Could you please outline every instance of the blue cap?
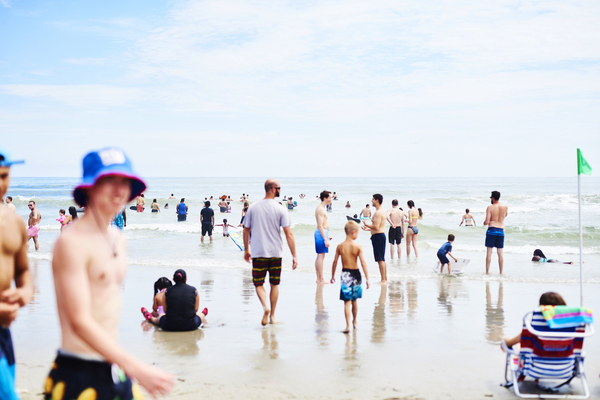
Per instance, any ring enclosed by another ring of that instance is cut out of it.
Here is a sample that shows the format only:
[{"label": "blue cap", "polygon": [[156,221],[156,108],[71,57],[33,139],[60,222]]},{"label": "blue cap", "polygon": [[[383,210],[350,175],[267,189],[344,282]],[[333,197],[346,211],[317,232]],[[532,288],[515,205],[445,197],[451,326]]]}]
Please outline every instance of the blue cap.
[{"label": "blue cap", "polygon": [[86,155],[83,160],[83,181],[74,190],[73,195],[76,203],[81,206],[86,206],[87,198],[85,194],[86,190],[94,186],[99,179],[106,176],[122,176],[130,179],[131,183],[131,195],[129,201],[131,201],[146,189],[146,185],[138,175],[134,173],[130,160],[121,149],[113,147],[91,152]]},{"label": "blue cap", "polygon": [[12,160],[7,150],[1,147],[0,148],[0,167],[9,167],[13,165],[14,164],[21,164],[25,162],[22,160]]}]

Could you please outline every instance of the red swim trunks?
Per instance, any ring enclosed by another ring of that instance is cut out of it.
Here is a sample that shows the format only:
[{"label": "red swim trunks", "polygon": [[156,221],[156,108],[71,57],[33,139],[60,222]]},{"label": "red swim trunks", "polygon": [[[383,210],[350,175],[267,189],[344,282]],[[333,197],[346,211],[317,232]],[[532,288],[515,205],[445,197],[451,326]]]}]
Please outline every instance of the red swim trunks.
[{"label": "red swim trunks", "polygon": [[137,205],[137,212],[143,212],[144,210],[144,209],[143,205]]}]

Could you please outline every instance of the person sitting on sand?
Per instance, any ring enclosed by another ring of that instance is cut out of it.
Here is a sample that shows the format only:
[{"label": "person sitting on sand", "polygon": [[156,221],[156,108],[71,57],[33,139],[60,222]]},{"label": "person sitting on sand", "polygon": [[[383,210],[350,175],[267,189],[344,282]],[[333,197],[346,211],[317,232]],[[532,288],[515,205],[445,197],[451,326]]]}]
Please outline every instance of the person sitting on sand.
[{"label": "person sitting on sand", "polygon": [[144,307],[141,308],[141,311],[147,321],[152,323],[159,326],[159,321],[161,316],[165,314],[166,303],[166,299],[165,294],[167,288],[173,286],[172,281],[165,277],[161,277],[155,282],[154,287],[153,308],[153,312],[151,313]]},{"label": "person sitting on sand", "polygon": [[153,201],[151,205],[151,212],[153,213],[160,212],[160,208],[158,202],[157,204],[157,199],[153,199]]},{"label": "person sitting on sand", "polygon": [[217,226],[221,226],[223,229],[223,236],[225,237],[229,237],[228,229],[229,227],[233,228],[237,228],[235,226],[228,224],[227,219],[223,219],[223,223],[221,224],[214,225],[215,227]]},{"label": "person sitting on sand", "polygon": [[[175,285],[168,287],[165,292],[164,314],[158,317],[158,325],[165,331],[190,331],[195,330],[205,322],[205,318],[208,312],[207,307],[200,313],[198,312],[199,304],[199,294],[195,287],[186,284],[187,279],[186,272],[179,268],[174,274],[173,279]],[[146,310],[144,317],[148,320],[150,313]],[[155,324],[156,320],[149,319]]]},{"label": "person sitting on sand", "polygon": [[[346,328],[342,333],[349,333],[351,328],[356,329],[357,321],[357,299],[362,297],[362,290],[361,283],[362,279],[357,260],[360,259],[361,264],[365,277],[367,290],[370,287],[367,266],[364,258],[362,246],[355,242],[358,235],[360,226],[355,221],[348,221],[345,226],[346,240],[338,245],[332,266],[332,273],[331,284],[335,283],[335,273],[337,265],[337,260],[341,255],[342,267],[340,296],[340,300],[344,301],[344,310],[346,322]],[[352,327],[350,324],[351,318],[352,313]]]},{"label": "person sitting on sand", "polygon": [[462,226],[463,223],[465,223],[465,226],[477,226],[473,217],[470,213],[470,210],[467,208],[465,211],[465,213],[462,218],[461,222],[458,226]]},{"label": "person sitting on sand", "polygon": [[[560,306],[558,305],[566,306],[566,302],[558,293],[554,292],[546,292],[540,297],[539,302],[539,306]],[[518,335],[512,338],[506,337],[504,339],[505,344],[506,342],[507,347],[511,348],[515,345],[520,343],[521,337],[520,332]]]},{"label": "person sitting on sand", "polygon": [[562,262],[558,260],[554,259],[548,259],[540,249],[536,249],[535,251],[534,249],[533,257],[531,261],[545,263],[556,263],[569,264],[573,264],[573,262]]},{"label": "person sitting on sand", "polygon": [[440,273],[443,273],[444,265],[448,265],[448,274],[451,274],[451,266],[450,262],[447,257],[448,254],[452,258],[457,262],[458,260],[451,254],[452,248],[452,244],[456,237],[452,234],[448,234],[448,241],[443,245],[441,247],[438,251],[437,256],[441,264]]}]

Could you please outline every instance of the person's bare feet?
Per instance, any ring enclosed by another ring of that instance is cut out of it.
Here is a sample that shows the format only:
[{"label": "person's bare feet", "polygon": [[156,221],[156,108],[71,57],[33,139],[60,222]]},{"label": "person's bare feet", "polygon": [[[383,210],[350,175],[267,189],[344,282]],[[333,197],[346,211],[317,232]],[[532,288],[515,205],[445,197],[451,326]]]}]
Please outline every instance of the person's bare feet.
[{"label": "person's bare feet", "polygon": [[347,334],[349,334],[351,330],[350,327],[348,327],[343,331],[342,332],[342,333]]},{"label": "person's bare feet", "polygon": [[264,314],[261,322],[262,326],[266,326],[269,320],[270,311],[269,309],[265,309],[264,312]]},{"label": "person's bare feet", "polygon": [[353,324],[353,328],[356,329],[357,329],[358,322],[356,321],[354,321]]},{"label": "person's bare feet", "polygon": [[317,280],[316,283],[319,284],[328,284],[331,283],[326,280]]},{"label": "person's bare feet", "polygon": [[387,285],[388,283],[388,282],[386,279],[385,281],[383,280],[378,283],[381,285]]},{"label": "person's bare feet", "polygon": [[278,324],[280,321],[278,319],[271,317],[269,323],[272,324]]}]

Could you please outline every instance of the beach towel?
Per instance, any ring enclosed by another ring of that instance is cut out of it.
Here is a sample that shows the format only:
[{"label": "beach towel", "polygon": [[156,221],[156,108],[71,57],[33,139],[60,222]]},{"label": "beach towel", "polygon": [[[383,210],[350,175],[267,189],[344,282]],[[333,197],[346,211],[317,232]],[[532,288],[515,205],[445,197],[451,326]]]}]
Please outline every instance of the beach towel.
[{"label": "beach towel", "polygon": [[586,308],[563,306],[540,306],[540,309],[548,325],[551,329],[555,329],[577,327],[583,324],[589,323],[589,324],[593,323],[592,309]]}]

